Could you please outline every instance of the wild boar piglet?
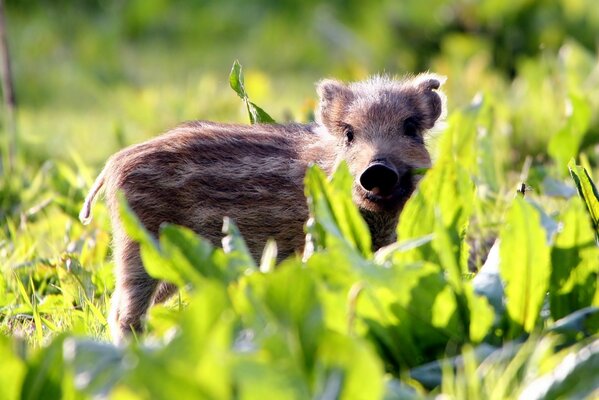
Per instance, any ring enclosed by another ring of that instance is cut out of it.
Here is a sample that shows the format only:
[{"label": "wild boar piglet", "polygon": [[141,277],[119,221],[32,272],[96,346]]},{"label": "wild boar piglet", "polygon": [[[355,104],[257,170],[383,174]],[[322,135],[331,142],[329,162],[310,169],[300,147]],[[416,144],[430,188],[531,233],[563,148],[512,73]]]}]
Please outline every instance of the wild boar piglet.
[{"label": "wild boar piglet", "polygon": [[121,192],[148,231],[157,236],[162,223],[172,223],[188,227],[216,245],[221,242],[223,217],[230,217],[241,231],[253,256],[258,259],[268,238],[275,238],[280,259],[301,251],[304,245],[304,225],[309,215],[304,192],[304,175],[309,164],[317,164],[330,175],[341,161],[346,161],[354,178],[352,197],[368,224],[375,249],[393,242],[400,212],[416,186],[419,176],[413,169],[430,167],[431,160],[425,144],[425,133],[432,128],[444,113],[444,98],[439,88],[444,79],[432,73],[401,79],[379,76],[349,84],[327,79],[316,84],[320,99],[314,124],[258,124],[250,126],[199,121],[189,122],[146,142],[128,147],[110,157],[86,199],[79,218],[86,224],[91,218],[91,204],[99,190],[104,187],[112,221],[116,284],[109,319],[113,339],[118,343],[133,331],[141,332],[143,316],[151,304],[165,300],[174,290],[172,285],[152,279],[144,269],[137,244],[126,235],[119,220],[117,192]]}]

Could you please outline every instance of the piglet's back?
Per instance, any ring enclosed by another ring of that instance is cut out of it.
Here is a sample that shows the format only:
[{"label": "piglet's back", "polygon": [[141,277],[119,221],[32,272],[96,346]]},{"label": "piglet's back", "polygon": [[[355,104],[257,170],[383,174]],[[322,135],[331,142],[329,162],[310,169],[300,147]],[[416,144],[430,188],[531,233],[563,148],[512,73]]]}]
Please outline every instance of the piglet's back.
[{"label": "piglet's back", "polygon": [[117,210],[117,191],[122,191],[131,207],[148,230],[157,234],[162,223],[172,223],[189,227],[215,244],[220,243],[222,225],[224,216],[232,218],[238,226],[254,256],[258,257],[267,239],[271,237],[283,246],[278,253],[283,257],[303,247],[303,227],[308,213],[303,191],[303,181],[307,165],[314,162],[322,165],[326,147],[319,144],[320,139],[306,124],[249,126],[216,124],[192,121],[150,141],[127,148],[114,155],[107,163],[106,192],[114,223],[118,223]]}]

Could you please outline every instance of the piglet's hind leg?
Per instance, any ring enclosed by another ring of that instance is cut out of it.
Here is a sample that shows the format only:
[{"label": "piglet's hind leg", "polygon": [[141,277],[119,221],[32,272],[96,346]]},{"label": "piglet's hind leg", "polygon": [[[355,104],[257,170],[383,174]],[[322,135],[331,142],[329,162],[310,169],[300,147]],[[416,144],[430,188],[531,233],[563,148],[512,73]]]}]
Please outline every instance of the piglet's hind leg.
[{"label": "piglet's hind leg", "polygon": [[116,273],[116,287],[112,298],[109,324],[113,340],[117,343],[124,341],[132,332],[139,333],[143,332],[143,318],[151,303],[158,284],[157,280],[150,277],[142,266],[138,245],[128,239],[124,238],[123,242],[115,247]]}]

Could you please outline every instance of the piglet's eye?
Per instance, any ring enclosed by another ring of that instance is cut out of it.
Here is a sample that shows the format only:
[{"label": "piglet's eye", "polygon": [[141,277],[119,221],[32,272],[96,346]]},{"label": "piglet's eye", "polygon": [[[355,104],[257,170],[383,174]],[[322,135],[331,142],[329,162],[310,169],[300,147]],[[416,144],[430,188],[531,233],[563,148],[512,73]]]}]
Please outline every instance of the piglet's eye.
[{"label": "piglet's eye", "polygon": [[352,126],[350,125],[345,125],[344,128],[344,133],[346,144],[350,144],[353,141],[354,137],[354,131]]},{"label": "piglet's eye", "polygon": [[419,136],[419,131],[418,126],[414,118],[408,118],[404,121],[403,126],[403,130],[405,135],[409,137],[418,138]]}]

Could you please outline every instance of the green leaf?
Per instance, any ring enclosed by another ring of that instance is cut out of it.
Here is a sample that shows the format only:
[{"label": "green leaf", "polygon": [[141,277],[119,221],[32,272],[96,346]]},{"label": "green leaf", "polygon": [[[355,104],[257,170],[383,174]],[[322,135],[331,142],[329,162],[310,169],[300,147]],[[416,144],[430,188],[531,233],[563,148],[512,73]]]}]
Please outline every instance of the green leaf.
[{"label": "green leaf", "polygon": [[453,290],[457,304],[457,313],[463,332],[468,332],[468,337],[475,343],[482,341],[491,327],[494,317],[494,313],[486,298],[474,293],[472,284],[465,284],[463,277],[466,271],[460,266],[461,262],[459,255],[463,244],[455,229],[448,229],[443,226],[442,220],[439,216],[436,221],[435,234],[435,238],[433,246],[441,263],[446,271],[447,280]]},{"label": "green leaf", "polygon": [[84,392],[93,397],[106,397],[127,371],[127,367],[124,361],[125,353],[123,349],[110,344],[86,339],[66,338],[64,342],[64,361],[73,373],[76,388]]},{"label": "green leaf", "polygon": [[369,398],[376,399],[381,398],[383,391],[383,367],[380,360],[369,345],[361,339],[352,338],[333,332],[327,332],[319,343],[317,357],[317,371],[318,379],[316,383],[316,394],[313,398],[326,399],[364,399]]},{"label": "green leaf", "polygon": [[245,101],[248,97],[245,90],[243,77],[242,68],[238,60],[235,60],[232,67],[229,77],[229,82],[232,89],[237,93],[239,97]]},{"label": "green leaf", "polygon": [[131,238],[139,243],[141,257],[145,269],[153,278],[170,282],[182,288],[187,282],[197,286],[206,278],[226,282],[234,280],[249,267],[255,268],[254,260],[248,254],[245,245],[236,228],[230,224],[227,233],[228,241],[234,244],[235,250],[226,255],[222,249],[215,249],[207,240],[203,239],[189,228],[167,224],[161,227],[159,242],[145,228],[128,205],[124,196],[120,196],[119,203],[119,212],[125,231]]},{"label": "green leaf", "polygon": [[248,100],[246,103],[251,122],[252,124],[259,123],[275,123],[275,120],[265,111],[260,107]]},{"label": "green leaf", "polygon": [[467,309],[462,312],[469,313],[469,321],[468,332],[470,341],[475,344],[483,341],[488,334],[493,324],[495,317],[494,309],[493,308],[485,296],[475,293],[473,287],[470,285],[466,285],[464,297],[465,297],[464,303],[467,304]]},{"label": "green leaf", "polygon": [[596,242],[599,246],[599,193],[594,183],[585,168],[582,167],[575,164],[574,160],[571,160],[568,166],[571,175],[576,185],[579,194],[585,203],[591,219],[591,223],[595,233]]},{"label": "green leaf", "polygon": [[577,310],[591,305],[597,289],[597,278],[599,274],[599,248],[595,245],[593,232],[584,205],[580,199],[574,197],[568,204],[560,219],[562,228],[555,238],[554,245],[551,252],[552,266],[550,293],[550,308],[553,319],[557,320]]},{"label": "green leaf", "polygon": [[500,233],[500,274],[506,285],[505,291],[507,312],[510,319],[510,337],[516,337],[523,331],[532,332],[539,317],[540,311],[549,285],[550,269],[550,249],[547,243],[545,231],[541,225],[540,216],[534,207],[526,202],[523,198],[517,197],[508,213],[504,226]]},{"label": "green leaf", "polygon": [[250,101],[244,85],[244,80],[242,67],[240,63],[236,60],[233,65],[229,78],[229,82],[231,87],[245,103],[247,109],[251,124],[260,123],[275,123],[274,119],[261,108]]},{"label": "green leaf", "polygon": [[146,229],[130,207],[127,202],[125,197],[121,191],[118,195],[119,212],[119,216],[126,234],[133,240],[139,243],[140,249],[140,253],[144,267],[150,276],[159,279],[174,283],[180,287],[185,284],[185,280],[177,270],[172,268],[172,261],[162,255],[159,245],[155,238]]},{"label": "green leaf", "polygon": [[16,400],[20,398],[23,380],[25,376],[26,368],[25,364],[15,353],[13,347],[17,341],[0,334],[0,359],[2,360],[0,363],[0,398],[8,400]]},{"label": "green leaf", "polygon": [[231,365],[232,328],[236,322],[225,287],[213,281],[205,281],[192,298],[189,306],[181,315],[181,331],[169,344],[155,348],[133,347],[130,359],[136,360],[136,366],[126,373],[122,383],[142,394],[142,398],[162,399],[187,398],[192,394],[196,398],[227,399],[232,398]]},{"label": "green leaf", "polygon": [[229,218],[225,216],[223,226],[223,232],[225,235],[222,241],[224,253],[227,254],[228,262],[228,268],[238,271],[244,271],[248,268],[254,270],[258,268],[252,255],[249,251],[245,241],[235,223]]},{"label": "green leaf", "polygon": [[282,329],[283,335],[295,359],[303,371],[311,371],[314,366],[317,346],[324,329],[322,309],[317,293],[317,288],[313,277],[309,271],[296,264],[288,264],[280,267],[273,273],[265,276],[262,287],[257,288],[261,294],[262,301],[278,326]]},{"label": "green leaf", "polygon": [[415,366],[427,362],[444,353],[448,346],[458,346],[468,340],[468,333],[460,316],[456,294],[448,283],[439,267],[431,264],[394,266],[393,273],[386,281],[366,286],[358,301],[357,314],[368,326],[368,335],[377,347],[380,354],[393,370]]},{"label": "green leaf", "polygon": [[[170,224],[165,224],[160,231],[160,245],[162,266],[155,265],[154,259],[150,264],[152,265],[150,269],[146,267],[149,274],[157,278],[170,281],[181,287],[186,283],[191,283],[198,286],[202,281],[201,277],[212,278],[220,280],[224,275],[222,271],[212,263],[212,257],[214,250],[213,246],[207,241],[202,239],[194,232],[187,228]],[[142,247],[142,258],[146,266],[146,260]],[[156,270],[160,267],[160,271]]]},{"label": "green leaf", "polygon": [[345,163],[341,163],[330,182],[324,173],[318,166],[314,165],[308,168],[305,181],[306,187],[306,193],[311,214],[314,218],[308,225],[308,233],[310,234],[313,246],[317,249],[326,247],[331,248],[337,246],[356,252],[366,258],[371,257],[371,239],[369,229],[352,200],[351,191],[353,179]]},{"label": "green leaf", "polygon": [[443,134],[440,140],[438,153],[439,157],[438,162],[443,162],[448,161],[459,162],[461,167],[472,173],[476,172],[476,165],[478,156],[476,143],[477,139],[478,131],[477,132],[479,114],[482,108],[482,102],[462,111],[458,111],[452,114],[448,122],[448,128]]},{"label": "green leaf", "polygon": [[309,388],[304,377],[291,371],[285,360],[273,359],[270,357],[244,357],[235,363],[234,369],[235,377],[235,387],[239,395],[236,398],[247,400],[282,399],[302,399],[311,398]]},{"label": "green leaf", "polygon": [[63,395],[63,379],[65,372],[63,362],[63,347],[64,335],[54,338],[51,344],[46,347],[41,349],[28,363],[27,372],[24,379],[21,391],[21,399],[26,400],[49,399],[47,400],[61,399]]},{"label": "green leaf", "polygon": [[426,260],[443,266],[450,274],[456,284],[460,276],[467,272],[467,243],[463,239],[473,207],[474,193],[474,186],[468,172],[450,157],[445,157],[436,163],[421,181],[418,189],[408,201],[400,217],[397,232],[398,238],[401,242],[421,238],[436,233],[431,243],[416,247],[412,250],[404,252],[400,259],[407,261],[415,261]]},{"label": "green leaf", "polygon": [[130,207],[123,192],[117,192],[118,202],[118,210],[119,218],[127,235],[133,240],[139,243],[148,243],[153,244],[157,247],[156,239],[147,231],[137,216]]}]

